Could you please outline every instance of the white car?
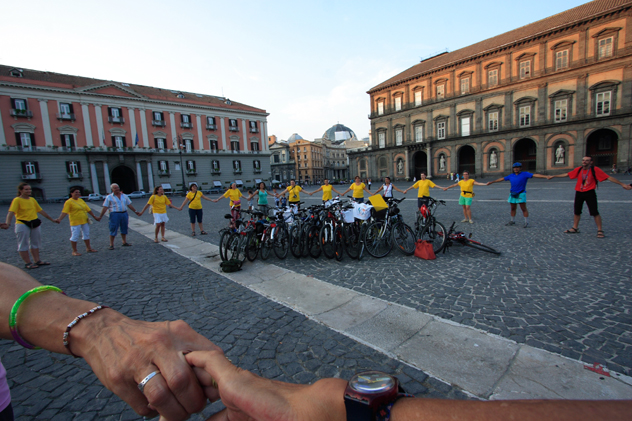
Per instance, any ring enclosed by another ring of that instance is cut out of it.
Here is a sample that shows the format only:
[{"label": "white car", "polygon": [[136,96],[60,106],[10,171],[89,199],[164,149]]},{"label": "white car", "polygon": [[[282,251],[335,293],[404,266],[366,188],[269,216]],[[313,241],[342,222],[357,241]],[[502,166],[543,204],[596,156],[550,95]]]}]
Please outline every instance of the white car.
[{"label": "white car", "polygon": [[139,198],[143,198],[147,196],[147,193],[143,191],[135,191],[127,195],[130,199]]},{"label": "white car", "polygon": [[91,193],[90,195],[89,193],[87,200],[90,201],[97,201],[104,200],[104,196],[100,194],[96,193]]}]

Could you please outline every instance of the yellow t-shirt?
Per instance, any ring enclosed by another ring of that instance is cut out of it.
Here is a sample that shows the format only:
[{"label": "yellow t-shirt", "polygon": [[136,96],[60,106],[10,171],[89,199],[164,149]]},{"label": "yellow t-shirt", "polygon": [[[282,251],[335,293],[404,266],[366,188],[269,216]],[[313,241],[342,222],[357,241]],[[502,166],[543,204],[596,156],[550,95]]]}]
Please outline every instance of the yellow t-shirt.
[{"label": "yellow t-shirt", "polygon": [[303,189],[299,186],[288,186],[286,190],[289,194],[289,202],[299,202],[300,200],[300,193]]},{"label": "yellow t-shirt", "polygon": [[353,183],[352,183],[350,187],[353,191],[353,195],[351,195],[355,198],[364,198],[364,192],[365,184],[361,182],[358,186],[355,182]]},{"label": "yellow t-shirt", "polygon": [[432,188],[436,187],[436,184],[432,181],[428,179],[424,179],[426,180],[420,180],[416,182],[413,186],[413,188],[418,188],[418,197],[428,197],[430,196],[429,189]]},{"label": "yellow t-shirt", "polygon": [[153,213],[158,214],[164,214],[167,212],[166,208],[171,202],[169,198],[163,194],[162,196],[158,195],[152,195],[147,203],[153,206]]},{"label": "yellow t-shirt", "polygon": [[[459,185],[461,189],[461,196],[467,198],[472,198],[473,196],[473,187],[475,180],[471,179],[467,180],[462,180],[458,182]],[[465,192],[470,192],[468,193],[463,193]]]},{"label": "yellow t-shirt", "polygon": [[192,192],[188,192],[186,196],[186,197],[190,202],[188,207],[191,209],[202,209],[202,202],[201,204],[202,193],[199,191],[195,192],[197,193]]},{"label": "yellow t-shirt", "polygon": [[74,226],[81,225],[88,223],[88,213],[90,209],[84,201],[84,200],[80,198],[76,200],[71,198],[65,202],[62,212],[68,214],[70,226]]},{"label": "yellow t-shirt", "polygon": [[24,224],[18,220],[32,221],[38,218],[37,213],[42,210],[42,209],[34,198],[24,199],[16,196],[13,200],[10,206],[9,211],[14,213],[16,218],[16,224]]},{"label": "yellow t-shirt", "polygon": [[323,201],[331,200],[333,196],[332,195],[332,185],[323,185],[322,188],[323,193],[322,198]]},{"label": "yellow t-shirt", "polygon": [[230,188],[224,193],[223,197],[230,198],[230,207],[232,207],[234,201],[238,201],[243,196],[240,190],[238,189],[234,189]]}]

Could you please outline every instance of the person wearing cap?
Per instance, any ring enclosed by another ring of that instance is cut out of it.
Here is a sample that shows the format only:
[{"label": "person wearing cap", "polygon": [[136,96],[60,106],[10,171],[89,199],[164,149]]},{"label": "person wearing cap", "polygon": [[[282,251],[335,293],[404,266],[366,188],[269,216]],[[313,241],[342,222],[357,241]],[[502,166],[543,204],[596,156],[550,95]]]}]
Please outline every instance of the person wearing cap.
[{"label": "person wearing cap", "polygon": [[526,204],[526,187],[527,183],[530,178],[540,178],[549,179],[549,177],[539,174],[535,174],[528,172],[523,172],[521,163],[517,162],[513,164],[513,173],[509,175],[487,183],[489,185],[504,181],[510,181],[511,185],[509,199],[511,220],[505,225],[510,226],[515,225],[515,218],[517,209],[517,205],[520,205],[524,218],[524,228],[529,228],[529,213]]}]

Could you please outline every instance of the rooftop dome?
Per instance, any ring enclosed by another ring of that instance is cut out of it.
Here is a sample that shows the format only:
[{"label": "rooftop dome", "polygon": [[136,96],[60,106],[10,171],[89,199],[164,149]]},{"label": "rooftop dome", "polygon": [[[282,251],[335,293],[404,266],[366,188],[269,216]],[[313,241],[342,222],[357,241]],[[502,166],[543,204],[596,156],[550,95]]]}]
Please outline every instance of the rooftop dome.
[{"label": "rooftop dome", "polygon": [[323,134],[322,138],[325,140],[329,140],[333,144],[340,144],[350,139],[357,140],[355,133],[349,128],[341,124],[336,124],[330,128]]},{"label": "rooftop dome", "polygon": [[296,133],[294,133],[288,138],[287,142],[289,143],[294,142],[298,140],[304,140],[301,136]]}]

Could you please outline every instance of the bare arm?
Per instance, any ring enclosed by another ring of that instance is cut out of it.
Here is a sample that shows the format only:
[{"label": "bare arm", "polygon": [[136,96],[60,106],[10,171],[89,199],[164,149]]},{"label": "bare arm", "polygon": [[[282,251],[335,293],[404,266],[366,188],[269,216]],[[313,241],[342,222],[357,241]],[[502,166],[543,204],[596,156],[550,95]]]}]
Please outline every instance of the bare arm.
[{"label": "bare arm", "polygon": [[475,181],[474,180],[474,185],[485,186],[489,185],[486,183],[482,183]]},{"label": "bare arm", "polygon": [[534,179],[535,178],[549,179],[549,176],[547,176],[539,174],[532,174]]},{"label": "bare arm", "polygon": [[336,192],[339,196],[344,196],[344,194],[340,193],[338,190],[333,187],[332,186],[332,191]]},{"label": "bare arm", "polygon": [[207,200],[208,201],[213,202],[213,199],[211,199],[207,197],[203,194],[201,194],[201,199]]},{"label": "bare arm", "polygon": [[561,178],[568,177],[569,172],[568,174],[568,172],[566,173],[555,175],[546,177],[549,179],[554,178]]},{"label": "bare arm", "polygon": [[[187,198],[186,196],[183,202],[179,208],[177,209],[182,210],[184,207],[189,201],[188,196]],[[203,194],[202,197],[204,197]]]},{"label": "bare arm", "polygon": [[450,189],[454,187],[456,187],[460,185],[457,183],[452,185],[451,185],[445,188],[445,190]]},{"label": "bare arm", "polygon": [[384,186],[383,185],[374,193],[377,194],[381,191],[382,191]]},{"label": "bare arm", "polygon": [[368,190],[366,186],[364,187],[364,191],[366,191],[369,195],[373,195],[373,193],[372,193]]},{"label": "bare arm", "polygon": [[43,210],[43,209],[38,212],[40,214],[51,221],[51,222],[58,223],[60,222],[56,220],[51,217]]},{"label": "bare arm", "polygon": [[[491,181],[487,183],[486,184],[486,185],[490,185],[496,183],[498,183],[504,181],[504,177],[500,177],[502,178],[499,178],[495,180]],[[536,176],[534,173],[534,177]],[[545,176],[544,178],[546,178]]]},{"label": "bare arm", "polygon": [[617,179],[611,176],[606,180],[613,183],[618,184],[627,190],[631,190],[632,188],[632,186],[625,184]]},{"label": "bare arm", "polygon": [[57,221],[61,222],[67,215],[67,213],[61,212],[60,216],[58,217]]}]

